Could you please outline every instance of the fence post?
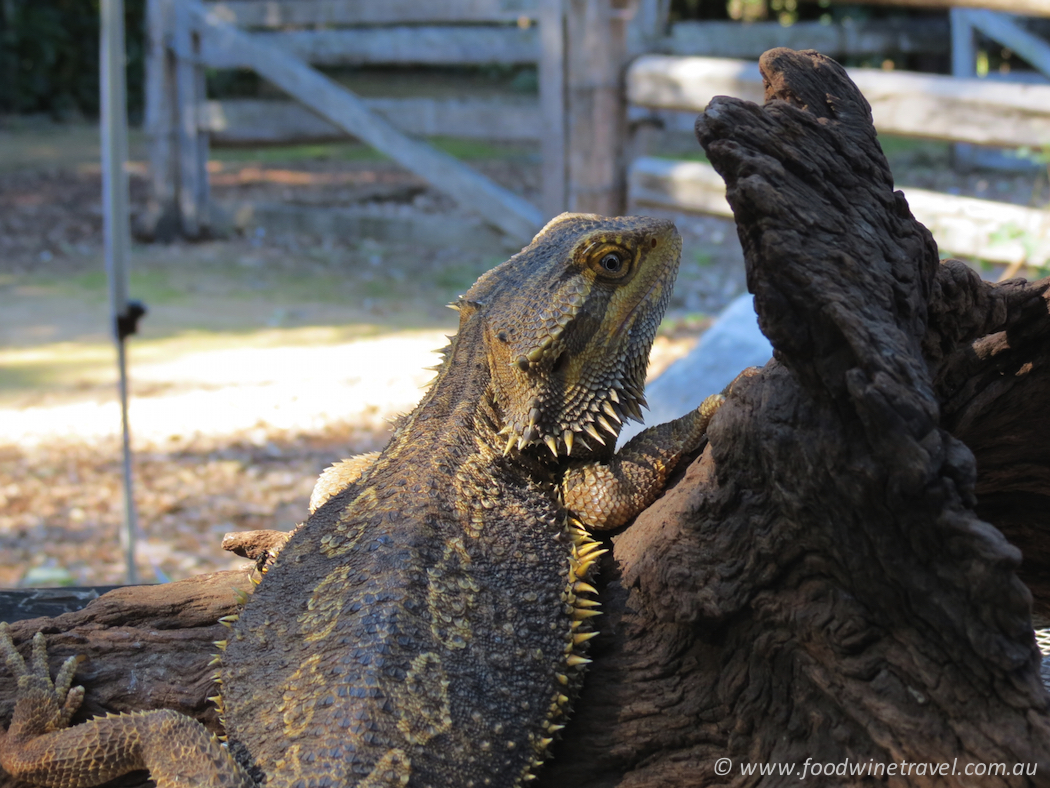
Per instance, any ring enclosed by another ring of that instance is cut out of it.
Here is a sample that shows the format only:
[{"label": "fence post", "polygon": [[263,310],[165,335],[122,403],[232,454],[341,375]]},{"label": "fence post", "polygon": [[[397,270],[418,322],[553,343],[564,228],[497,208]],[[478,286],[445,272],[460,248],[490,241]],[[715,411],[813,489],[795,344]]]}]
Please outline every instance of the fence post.
[{"label": "fence post", "polygon": [[566,127],[568,184],[567,195],[570,210],[615,215],[623,213],[625,202],[625,133],[626,125],[623,74],[627,56],[626,29],[636,5],[632,0],[564,0],[566,11],[566,79],[567,119]]},{"label": "fence post", "polygon": [[543,135],[541,139],[541,149],[543,161],[543,217],[548,220],[569,208],[566,165],[565,112],[565,0],[540,0],[538,19],[540,23],[540,112]]},{"label": "fence post", "polygon": [[176,147],[174,59],[171,54],[174,8],[172,0],[147,0],[147,49],[145,61],[145,129],[149,147],[149,182],[150,190],[146,212],[137,230],[147,237],[168,240],[178,232],[177,219],[176,188],[177,176],[175,160]]},{"label": "fence post", "polygon": [[204,232],[214,232],[216,223],[216,208],[212,205],[210,195],[210,180],[207,168],[210,152],[210,133],[201,117],[207,97],[205,68],[200,57],[200,33],[195,31],[193,40],[195,53],[194,62],[194,96],[193,115],[197,144],[197,196],[198,214]]},{"label": "fence post", "polygon": [[[976,40],[974,27],[971,23],[969,10],[962,8],[950,8],[949,13],[951,36],[951,56],[952,76],[963,79],[976,77]],[[955,142],[952,148],[952,161],[955,166],[969,170],[975,166],[977,157],[977,147],[971,143]]]},{"label": "fence post", "polygon": [[568,209],[566,146],[566,61],[565,0],[539,0],[538,14],[541,48],[541,56],[538,64],[541,123],[542,187],[542,211],[545,219],[549,219]]},{"label": "fence post", "polygon": [[178,153],[177,159],[178,185],[177,201],[183,235],[190,238],[198,238],[207,231],[209,224],[207,199],[208,189],[207,169],[208,143],[206,132],[202,132],[198,119],[199,107],[203,98],[204,75],[200,60],[200,36],[195,16],[190,13],[189,3],[184,0],[176,5],[173,47],[176,59],[175,69],[175,90],[177,110],[177,131]]},{"label": "fence post", "polygon": [[634,18],[628,27],[627,36],[628,55],[632,57],[647,53],[655,50],[668,33],[667,29],[670,11],[670,0],[638,0],[638,7]]},{"label": "fence post", "polygon": [[[669,33],[670,0],[638,0],[638,9],[627,30],[627,54],[629,59],[655,51],[660,50]],[[626,124],[625,133],[623,168],[625,173],[629,173],[635,160],[647,156],[658,144],[664,123],[654,114],[643,117],[636,117]]]}]

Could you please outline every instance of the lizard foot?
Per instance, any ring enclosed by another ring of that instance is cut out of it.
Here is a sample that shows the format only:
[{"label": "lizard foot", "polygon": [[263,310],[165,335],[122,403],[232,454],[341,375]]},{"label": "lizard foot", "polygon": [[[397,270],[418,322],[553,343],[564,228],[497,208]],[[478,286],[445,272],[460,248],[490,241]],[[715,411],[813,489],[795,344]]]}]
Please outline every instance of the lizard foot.
[{"label": "lizard foot", "polygon": [[46,641],[41,633],[35,634],[28,666],[14,645],[8,625],[0,622],[0,650],[17,683],[18,693],[11,724],[6,734],[0,734],[0,768],[16,780],[36,785],[75,788],[96,786],[134,770],[147,769],[158,787],[255,788],[251,779],[214,737],[197,721],[171,710],[98,717],[70,728],[70,721],[84,699],[83,686],[71,687],[78,660],[77,656],[65,660],[53,682],[49,674]]},{"label": "lizard foot", "polygon": [[651,427],[636,435],[610,459],[576,463],[569,468],[562,481],[562,497],[567,509],[592,530],[607,530],[623,525],[653,502],[663,489],[670,475],[683,456],[695,451],[701,446],[709,424],[725,400],[724,394],[715,394],[708,397],[693,411],[673,421]]},{"label": "lizard foot", "polygon": [[71,718],[79,708],[84,698],[83,686],[71,686],[79,659],[71,656],[64,662],[54,680],[50,678],[46,641],[39,631],[33,638],[30,660],[28,665],[14,646],[9,627],[6,623],[0,623],[0,650],[18,685],[17,699],[8,733],[8,738],[26,739],[69,727]]}]

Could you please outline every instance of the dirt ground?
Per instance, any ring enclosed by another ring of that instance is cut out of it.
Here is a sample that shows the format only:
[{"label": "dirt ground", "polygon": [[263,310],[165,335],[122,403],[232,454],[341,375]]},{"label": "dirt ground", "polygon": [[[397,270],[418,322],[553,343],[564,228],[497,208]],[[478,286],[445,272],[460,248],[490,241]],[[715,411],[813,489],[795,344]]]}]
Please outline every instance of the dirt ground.
[{"label": "dirt ground", "polygon": [[[174,579],[239,563],[218,548],[223,533],[235,529],[291,527],[304,517],[310,490],[319,471],[338,458],[383,446],[388,419],[413,405],[430,373],[423,371],[455,326],[454,314],[442,306],[466,289],[480,273],[509,256],[507,247],[433,246],[283,233],[252,225],[242,234],[203,243],[135,244],[130,290],[151,309],[129,347],[136,503],[142,529],[139,570],[146,581]],[[123,518],[114,353],[109,337],[96,131],[90,127],[7,120],[0,123],[0,586],[117,583],[125,575],[118,534]],[[342,143],[279,149],[215,151],[210,167],[214,196],[230,207],[261,201],[321,207],[367,204],[395,214],[455,214],[455,206],[424,183],[357,145]],[[687,351],[719,308],[745,289],[742,259],[732,223],[701,217],[676,217],[686,242],[678,286],[654,353],[655,372]],[[1043,186],[1039,175],[953,174],[941,152],[921,147],[902,150],[900,167],[914,176],[915,185],[1029,203]],[[534,149],[476,145],[453,151],[498,181],[533,200],[539,195],[538,156]],[[143,140],[132,134],[132,198],[139,210],[145,198]]]}]

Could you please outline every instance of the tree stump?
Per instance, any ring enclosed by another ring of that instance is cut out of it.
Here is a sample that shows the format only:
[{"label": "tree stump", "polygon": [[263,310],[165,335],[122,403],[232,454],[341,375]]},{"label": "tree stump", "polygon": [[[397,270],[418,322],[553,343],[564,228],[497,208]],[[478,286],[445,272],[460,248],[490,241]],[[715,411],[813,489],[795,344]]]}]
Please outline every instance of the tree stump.
[{"label": "tree stump", "polygon": [[[773,50],[762,57],[766,105],[719,97],[697,121],[697,137],[728,186],[762,328],[777,351],[772,362],[739,378],[709,430],[709,444],[676,486],[617,537],[602,566],[604,615],[584,693],[537,786],[797,785],[805,765],[810,784],[974,785],[976,768],[982,785],[1024,785],[1050,782],[1050,700],[1041,683],[1031,615],[1050,618],[1049,545],[1039,543],[1050,519],[1050,281],[989,284],[957,261],[939,262],[936,245],[894,186],[864,99],[838,64],[816,53]],[[226,631],[211,623],[237,606],[229,586],[246,586],[246,574],[222,573],[164,586],[113,591],[77,613],[20,623],[14,630],[24,640],[39,628],[49,635],[55,665],[72,652],[88,656],[77,679],[88,688],[87,712],[171,706],[216,725],[208,703],[210,642]],[[773,774],[745,773],[750,764],[779,764]],[[0,686],[0,701],[10,705],[9,681]]]}]

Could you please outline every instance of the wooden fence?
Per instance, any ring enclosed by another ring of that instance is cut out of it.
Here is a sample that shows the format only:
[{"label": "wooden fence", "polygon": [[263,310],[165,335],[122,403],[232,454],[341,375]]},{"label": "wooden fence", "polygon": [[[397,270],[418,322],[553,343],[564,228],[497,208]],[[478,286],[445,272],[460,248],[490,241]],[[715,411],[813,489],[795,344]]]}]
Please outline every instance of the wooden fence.
[{"label": "wooden fence", "polygon": [[[870,103],[876,128],[883,133],[987,146],[1050,148],[1050,84],[1028,84],[870,69],[848,70]],[[1045,265],[1050,258],[1050,211],[908,188],[904,190],[915,215],[930,228],[942,249],[995,262]],[[691,120],[715,95],[731,95],[762,102],[763,83],[755,61],[686,55],[643,55],[628,68],[626,92],[635,118],[643,111],[687,113]],[[721,179],[710,165],[640,156],[629,164],[629,203],[633,211],[651,208],[731,216]],[[958,50],[959,24],[967,24],[970,38],[975,29],[1008,46],[1050,77],[1050,45],[1031,34],[1010,17],[988,11],[955,10],[951,20],[954,42]],[[729,38],[718,25],[702,25],[672,34],[671,40],[692,40],[710,48],[713,54],[743,56],[744,40]],[[779,39],[797,48],[822,48],[831,54],[841,32],[828,33],[801,27]],[[1020,0],[992,0],[998,7],[1050,16],[1050,3],[1040,0],[1035,4]],[[957,64],[973,57],[972,43],[963,55],[953,52]],[[900,50],[913,45],[910,37],[897,35]],[[875,40],[886,44],[893,30],[881,30]],[[923,0],[922,6],[948,5],[934,0]],[[920,5],[916,3],[884,1],[896,5]]]},{"label": "wooden fence", "polygon": [[[159,224],[167,215],[191,238],[208,232],[211,208],[206,165],[209,146],[214,140],[288,142],[314,136],[350,135],[374,146],[513,238],[526,241],[547,217],[567,207],[609,213],[622,211],[624,185],[622,68],[628,48],[630,20],[637,48],[646,46],[644,30],[666,15],[666,0],[645,0],[637,14],[630,0],[447,0],[441,3],[420,3],[413,0],[148,0],[149,40],[146,123],[151,142],[151,207],[146,226]],[[408,63],[416,66],[539,63],[541,100],[422,99],[363,99],[322,75],[314,65]],[[543,141],[544,201],[543,211],[415,137],[426,134]],[[203,68],[250,68],[289,94],[296,102],[209,101],[204,92]]]},{"label": "wooden fence", "polygon": [[[667,0],[452,0],[439,4],[400,0],[148,0],[151,37],[147,77],[147,128],[150,133],[154,218],[174,213],[185,234],[194,236],[207,231],[210,207],[206,164],[209,144],[216,142],[284,142],[352,135],[381,150],[516,240],[526,239],[544,220],[564,209],[612,213],[649,207],[728,214],[720,181],[708,166],[629,156],[641,146],[630,141],[629,123],[652,113],[698,113],[718,93],[762,100],[761,79],[753,59],[770,47],[816,48],[836,57],[899,53],[945,54],[951,41],[957,63],[965,31],[979,30],[1007,44],[1046,71],[1050,48],[1005,16],[956,8],[951,18],[831,24],[679,23],[666,30]],[[980,145],[1043,147],[1050,144],[1050,87],[856,68],[850,73],[872,104],[876,125],[883,132]],[[321,75],[313,66],[378,63],[431,65],[539,63],[539,98],[363,99]],[[908,190],[912,204],[945,249],[992,260],[1047,259],[1047,212]],[[542,142],[543,202],[539,209],[416,138],[431,135]],[[296,101],[210,100],[204,94],[203,67],[252,69],[291,95]],[[981,0],[1001,8],[1050,14],[1044,0]],[[921,0],[925,6],[948,5],[940,0]],[[883,0],[906,6],[911,0]]]},{"label": "wooden fence", "polygon": [[[358,138],[418,174],[515,239],[529,238],[543,221],[538,208],[450,156],[408,135],[387,117],[428,118],[429,131],[446,132],[441,121],[448,108],[433,102],[408,108],[393,99],[383,107],[365,101],[312,67],[318,64],[393,62],[429,63],[528,62],[537,59],[537,38],[527,4],[510,0],[464,0],[444,4],[366,0],[351,3],[320,0],[234,0],[206,3],[195,0],[149,0],[150,49],[147,64],[146,126],[151,139],[152,222],[174,213],[184,235],[192,237],[207,233],[212,218],[206,166],[211,134],[228,126],[231,119],[250,122],[260,106],[208,102],[204,87],[204,68],[249,68],[291,96],[314,115],[279,104],[275,118],[296,116]],[[477,105],[469,107],[480,126],[505,122],[501,104]],[[276,142],[290,139],[270,122],[263,124]],[[345,29],[330,29],[330,25],[356,25]]]}]

